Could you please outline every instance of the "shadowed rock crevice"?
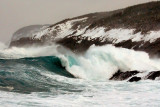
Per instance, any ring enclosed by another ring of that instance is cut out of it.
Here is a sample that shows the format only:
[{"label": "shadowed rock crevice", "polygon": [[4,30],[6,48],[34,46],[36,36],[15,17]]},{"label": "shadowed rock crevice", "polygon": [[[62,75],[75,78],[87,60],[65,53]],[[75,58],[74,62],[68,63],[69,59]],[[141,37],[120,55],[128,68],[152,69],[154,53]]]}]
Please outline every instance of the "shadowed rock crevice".
[{"label": "shadowed rock crevice", "polygon": [[60,44],[67,48],[71,49],[73,52],[78,53],[85,52],[90,46],[94,44],[94,45],[98,46],[102,46],[106,44],[111,44],[111,42],[110,41],[106,41],[102,42],[101,43],[100,38],[96,38],[89,40],[89,38],[87,37],[83,37],[83,41],[81,38],[81,36],[76,36],[72,37],[66,37],[60,40],[56,41],[57,44]]}]

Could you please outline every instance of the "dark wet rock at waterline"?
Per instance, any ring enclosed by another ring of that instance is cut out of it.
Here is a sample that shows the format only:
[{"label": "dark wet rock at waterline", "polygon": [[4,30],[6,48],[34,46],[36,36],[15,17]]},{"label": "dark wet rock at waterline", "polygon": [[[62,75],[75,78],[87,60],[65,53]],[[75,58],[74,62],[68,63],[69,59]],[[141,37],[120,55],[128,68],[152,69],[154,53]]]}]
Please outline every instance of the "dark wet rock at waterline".
[{"label": "dark wet rock at waterline", "polygon": [[133,78],[132,76],[132,78],[127,81],[129,82],[136,82],[141,80],[141,77],[134,76]]},{"label": "dark wet rock at waterline", "polygon": [[130,77],[135,75],[139,73],[139,71],[131,71],[121,72],[119,69],[118,72],[117,72],[109,79],[112,80],[118,80],[119,81],[128,79]]},{"label": "dark wet rock at waterline", "polygon": [[[147,79],[152,80],[156,80],[156,78],[160,77],[160,71],[150,71],[152,72],[147,71],[143,72],[139,71],[129,71],[123,72],[119,70],[109,79],[112,80],[119,81],[128,80],[128,82],[137,82],[141,80],[149,80]],[[143,75],[139,76],[141,75],[138,76],[136,75],[141,74]],[[144,72],[144,76],[143,74]]]},{"label": "dark wet rock at waterline", "polygon": [[154,80],[158,77],[160,77],[160,71],[153,71],[149,73],[145,78],[147,79]]}]

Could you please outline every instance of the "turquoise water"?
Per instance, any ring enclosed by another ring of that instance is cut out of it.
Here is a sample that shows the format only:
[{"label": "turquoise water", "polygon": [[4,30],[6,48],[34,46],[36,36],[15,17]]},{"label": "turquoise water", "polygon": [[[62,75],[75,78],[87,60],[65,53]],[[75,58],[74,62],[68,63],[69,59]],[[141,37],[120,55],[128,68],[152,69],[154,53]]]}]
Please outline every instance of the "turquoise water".
[{"label": "turquoise water", "polygon": [[[126,81],[109,81],[108,78],[112,76],[114,72],[121,68],[125,70],[136,69],[160,69],[160,64],[158,59],[156,60],[149,59],[148,54],[140,52],[135,52],[132,50],[117,48],[110,46],[104,47],[93,47],[93,49],[89,49],[86,53],[82,55],[78,55],[68,52],[66,54],[56,53],[52,47],[41,48],[15,48],[3,50],[0,50],[0,107],[66,107],[130,107],[160,107],[160,90],[159,80],[154,81],[148,80],[143,80],[136,82],[130,83]],[[53,50],[52,52],[49,50]]]},{"label": "turquoise water", "polygon": [[[68,72],[62,67],[60,59],[56,57],[52,56],[46,57],[29,58],[15,59],[1,59],[0,62],[0,105],[5,107],[30,107],[34,106],[41,107],[54,107],[52,106],[61,107],[80,107],[84,106],[88,107],[92,106],[111,107],[138,107],[136,106],[143,107],[158,107],[160,104],[160,93],[159,89],[160,89],[159,81],[143,81],[135,83],[129,83],[125,81],[121,82],[113,81],[90,81],[82,79],[77,79]],[[76,61],[71,58],[73,64]]]},{"label": "turquoise water", "polygon": [[62,68],[61,62],[59,59],[59,58],[53,56],[50,56],[46,57],[29,58],[15,59],[0,59],[0,86],[4,88],[2,89],[5,89],[5,87],[13,87],[13,92],[20,92],[24,93],[48,91],[50,90],[50,87],[56,87],[54,88],[63,87],[63,84],[59,83],[59,85],[57,84],[58,82],[53,79],[48,77],[47,75],[58,75],[70,78],[74,78],[75,77],[68,72],[67,72],[63,66]]}]

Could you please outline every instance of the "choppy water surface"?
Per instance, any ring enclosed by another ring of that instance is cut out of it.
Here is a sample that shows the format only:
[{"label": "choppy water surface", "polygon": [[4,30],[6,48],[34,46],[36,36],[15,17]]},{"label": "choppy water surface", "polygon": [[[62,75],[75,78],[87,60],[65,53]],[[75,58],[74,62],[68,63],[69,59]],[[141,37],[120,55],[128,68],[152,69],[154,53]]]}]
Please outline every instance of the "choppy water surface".
[{"label": "choppy water surface", "polygon": [[[113,107],[123,107],[121,106],[130,107],[158,107],[160,103],[160,97],[159,99],[160,94],[159,90],[160,86],[158,81],[152,82],[154,81],[148,81],[135,83],[117,82],[89,82],[81,80],[67,79],[66,80],[59,77],[60,81],[64,81],[62,82],[67,85],[62,88],[50,88],[50,92],[34,92],[30,94],[18,93],[12,92],[0,91],[0,104],[4,106],[10,106],[8,107],[19,106],[43,106],[50,107],[54,106],[61,107],[66,106],[71,107],[69,106],[78,107],[87,106],[85,107],[92,106],[100,106],[104,107],[108,106]],[[68,85],[68,82],[73,85],[71,87]]]},{"label": "choppy water surface", "polygon": [[133,69],[142,70],[159,70],[160,66],[158,59],[154,60],[149,58],[146,53],[139,52],[135,52],[132,50],[121,49],[110,46],[108,47],[94,47],[89,50],[86,54],[82,55],[74,55],[73,53],[67,52],[64,54],[56,52],[51,52],[52,47],[45,47],[37,49],[32,48],[28,49],[22,48],[14,48],[10,49],[0,50],[0,106],[5,107],[15,107],[19,106],[26,107],[30,106],[45,107],[84,107],[96,106],[105,107],[160,107],[160,90],[159,80],[153,81],[148,80],[144,80],[137,82],[130,83],[126,81],[109,81],[109,79],[118,69],[129,70],[135,70]]}]

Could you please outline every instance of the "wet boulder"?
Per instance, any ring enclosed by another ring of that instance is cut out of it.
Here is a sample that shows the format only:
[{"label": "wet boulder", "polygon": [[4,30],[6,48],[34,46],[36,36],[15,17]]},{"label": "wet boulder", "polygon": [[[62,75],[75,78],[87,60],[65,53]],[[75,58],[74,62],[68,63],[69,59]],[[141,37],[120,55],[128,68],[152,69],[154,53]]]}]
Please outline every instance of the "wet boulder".
[{"label": "wet boulder", "polygon": [[119,81],[128,79],[128,78],[133,76],[139,73],[139,71],[129,71],[123,72],[119,70],[109,79],[112,80],[119,80]]},{"label": "wet boulder", "polygon": [[132,76],[132,78],[127,81],[129,82],[137,82],[141,80],[141,77],[134,76],[133,78]]},{"label": "wet boulder", "polygon": [[154,80],[158,77],[160,77],[160,71],[153,71],[149,73],[145,78],[146,79]]}]

